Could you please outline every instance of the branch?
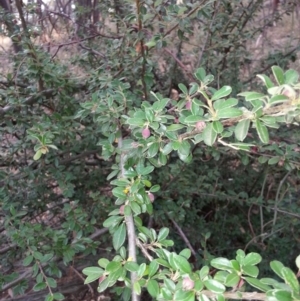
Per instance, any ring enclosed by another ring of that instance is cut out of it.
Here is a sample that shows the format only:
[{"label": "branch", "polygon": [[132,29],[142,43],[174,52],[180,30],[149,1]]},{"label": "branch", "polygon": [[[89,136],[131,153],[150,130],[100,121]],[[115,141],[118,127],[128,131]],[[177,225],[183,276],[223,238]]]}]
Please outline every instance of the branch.
[{"label": "branch", "polygon": [[5,107],[1,108],[0,109],[0,116],[4,116],[7,112],[15,109],[19,107],[19,106],[28,105],[32,105],[38,101],[39,99],[43,97],[50,98],[56,95],[57,94],[57,90],[55,89],[49,89],[40,92],[29,97],[22,103],[17,105],[6,105]]},{"label": "branch", "polygon": [[[134,223],[133,216],[132,214],[125,216],[125,220],[126,224],[128,239],[128,255],[131,259],[133,262],[137,262],[136,255],[136,244],[135,227]],[[124,170],[125,162],[125,153],[121,151],[123,142],[122,135],[118,140],[118,148],[119,148],[121,152],[120,157],[120,166],[121,176],[123,179],[125,172],[125,168]],[[132,301],[138,301],[140,300],[139,296],[135,293],[134,288],[134,283],[136,279],[136,275],[135,271],[130,273],[131,277],[131,291]]]},{"label": "branch", "polygon": [[[33,270],[29,269],[26,271],[20,276],[16,279],[7,284],[2,286],[2,288],[0,288],[0,294],[10,288],[16,285],[26,278],[29,278],[32,271]],[[102,228],[104,229],[99,229],[88,237],[91,239],[94,239],[99,236],[108,232],[108,229],[106,228]],[[61,259],[55,256],[55,257],[51,259],[51,262],[55,262]],[[73,240],[71,244],[71,245],[75,243],[77,241]],[[45,263],[41,266],[45,266],[49,263]],[[137,299],[136,301],[138,301]]]}]

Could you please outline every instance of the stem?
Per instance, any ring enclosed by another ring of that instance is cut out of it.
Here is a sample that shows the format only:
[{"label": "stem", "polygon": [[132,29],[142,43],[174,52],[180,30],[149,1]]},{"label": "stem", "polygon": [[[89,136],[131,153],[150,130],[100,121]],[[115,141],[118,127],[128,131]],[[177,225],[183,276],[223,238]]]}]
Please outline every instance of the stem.
[{"label": "stem", "polygon": [[[133,262],[137,262],[136,257],[136,245],[135,228],[133,216],[131,213],[130,215],[126,216],[125,217],[126,226],[127,230],[128,242],[128,256]],[[122,135],[121,135],[118,140],[118,147],[120,150],[120,164],[121,178],[126,177],[124,176],[125,172],[124,166],[125,164],[125,154],[121,151],[122,147],[123,140]],[[132,297],[131,301],[138,301],[140,300],[139,296],[135,293],[134,288],[134,283],[136,280],[136,275],[135,271],[130,273],[131,279],[131,287]]]},{"label": "stem", "polygon": [[272,234],[273,234],[275,229],[277,217],[277,209],[279,201],[283,198],[280,198],[279,200],[279,194],[282,186],[292,171],[291,169],[284,177],[280,182],[280,183],[277,190],[276,195],[274,207],[274,215],[273,219]]}]

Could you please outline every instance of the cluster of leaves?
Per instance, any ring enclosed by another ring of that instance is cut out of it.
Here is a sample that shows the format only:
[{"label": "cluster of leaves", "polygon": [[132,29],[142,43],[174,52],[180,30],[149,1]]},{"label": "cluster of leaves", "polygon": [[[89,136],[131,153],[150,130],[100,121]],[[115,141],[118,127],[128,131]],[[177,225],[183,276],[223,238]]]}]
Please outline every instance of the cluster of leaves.
[{"label": "cluster of leaves", "polygon": [[[256,236],[248,233],[242,237],[240,229],[248,227],[244,217],[244,211],[254,205],[265,212],[253,221],[253,225],[262,235],[266,230],[270,236],[268,254],[276,253],[277,258],[296,257],[290,251],[295,245],[286,233],[292,229],[295,236],[299,233],[297,214],[299,210],[295,201],[292,205],[296,217],[291,218],[287,215],[276,217],[271,210],[291,208],[285,192],[291,187],[285,182],[275,191],[276,195],[263,203],[264,193],[258,198],[257,190],[264,192],[260,175],[269,163],[269,173],[281,180],[283,167],[295,175],[299,159],[296,145],[288,143],[274,143],[274,131],[283,123],[289,123],[289,129],[297,126],[299,84],[296,72],[291,69],[285,73],[278,67],[272,67],[274,83],[265,75],[260,75],[265,86],[263,93],[247,92],[238,96],[240,67],[245,56],[250,57],[242,45],[258,31],[258,27],[247,28],[261,9],[261,0],[253,1],[246,7],[237,1],[220,1],[217,7],[212,1],[187,1],[186,6],[180,3],[167,5],[162,1],[144,1],[137,15],[138,8],[118,1],[101,1],[94,7],[102,14],[97,26],[86,26],[95,12],[87,6],[82,10],[75,1],[79,32],[76,39],[83,50],[74,54],[65,51],[74,40],[58,45],[51,54],[38,47],[29,22],[26,27],[14,20],[15,16],[6,12],[5,19],[15,26],[8,29],[18,52],[11,58],[12,67],[0,80],[0,96],[1,136],[5,138],[1,144],[0,196],[1,216],[1,265],[6,273],[0,274],[0,282],[3,291],[16,280],[19,284],[13,288],[15,294],[24,293],[28,286],[15,271],[20,258],[29,268],[25,278],[37,280],[34,290],[49,289],[47,300],[63,298],[55,292],[56,280],[64,273],[57,263],[61,260],[67,265],[74,261],[76,254],[90,255],[99,252],[99,243],[93,235],[101,228],[108,214],[112,217],[104,223],[113,236],[113,246],[120,254],[104,276],[111,279],[104,281],[101,289],[113,285],[121,271],[128,287],[125,291],[128,299],[131,282],[127,280],[127,272],[137,273],[141,281],[135,284],[137,292],[148,286],[142,267],[129,258],[123,247],[126,240],[126,219],[133,214],[138,232],[139,245],[149,253],[148,247],[156,249],[157,256],[169,264],[169,271],[175,272],[180,264],[171,262],[159,249],[171,247],[179,253],[185,246],[171,229],[170,235],[175,244],[165,236],[168,231],[162,226],[172,227],[171,219],[177,222],[189,238],[193,246],[199,249],[196,265],[209,264],[214,255],[231,256],[227,250],[242,248]],[[34,1],[24,6],[17,0],[19,19],[39,20],[42,28],[46,19],[38,16],[39,6]],[[194,73],[187,73],[181,62],[192,57]],[[46,26],[68,24],[61,17],[61,11],[57,12],[57,21]],[[155,288],[161,284],[155,271],[149,280]],[[178,88],[179,100],[170,99],[169,92],[173,87]],[[144,225],[149,219],[150,214],[156,229],[147,229]],[[59,56],[67,54],[72,67],[63,63]],[[101,239],[106,248],[111,245],[110,237],[106,236]],[[254,242],[261,253],[260,245],[265,246],[264,237]],[[80,79],[72,73],[73,66],[80,71]],[[252,190],[247,188],[248,182],[258,183]],[[286,138],[296,134],[290,132],[281,134]],[[105,261],[100,266],[104,271],[109,264]],[[188,259],[188,250],[179,256]],[[68,33],[74,33],[75,28],[67,28]],[[235,166],[235,161],[242,162],[242,167]],[[219,240],[214,233],[222,235],[223,239]],[[269,145],[259,145],[258,139]],[[184,278],[178,278],[174,283],[180,283]],[[218,84],[213,84],[214,77],[218,78]],[[195,46],[190,45],[190,40],[195,40]],[[280,245],[277,234],[284,243]],[[120,170],[120,161],[125,166]],[[176,48],[177,55],[171,55]]]}]

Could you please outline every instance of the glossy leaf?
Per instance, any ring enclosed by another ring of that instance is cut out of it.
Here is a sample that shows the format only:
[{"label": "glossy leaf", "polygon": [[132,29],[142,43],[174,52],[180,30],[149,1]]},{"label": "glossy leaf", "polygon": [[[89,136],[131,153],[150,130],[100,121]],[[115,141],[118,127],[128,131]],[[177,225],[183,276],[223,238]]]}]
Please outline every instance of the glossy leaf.
[{"label": "glossy leaf", "polygon": [[126,236],[126,227],[124,223],[122,223],[118,228],[114,234],[113,235],[113,246],[116,251],[124,244]]},{"label": "glossy leaf", "polygon": [[226,291],[226,289],[224,285],[217,281],[213,279],[209,279],[204,281],[203,282],[203,283],[208,290],[214,293],[220,294]]},{"label": "glossy leaf", "polygon": [[177,269],[181,272],[187,273],[187,274],[191,272],[191,268],[190,264],[185,257],[178,255],[174,253],[174,263]]},{"label": "glossy leaf", "polygon": [[159,285],[157,281],[153,279],[150,279],[147,284],[147,290],[150,295],[154,298],[156,298],[159,293]]},{"label": "glossy leaf", "polygon": [[237,140],[242,141],[245,139],[248,133],[250,124],[250,120],[248,119],[243,119],[245,120],[241,120],[236,126],[234,132],[237,139]]},{"label": "glossy leaf", "polygon": [[283,290],[273,290],[269,292],[268,291],[266,295],[268,300],[281,301],[292,301],[293,299],[291,293],[287,291]]},{"label": "glossy leaf", "polygon": [[284,73],[284,75],[285,81],[284,79],[285,84],[291,84],[289,85],[296,84],[299,80],[299,76],[298,72],[292,69],[288,70]]},{"label": "glossy leaf", "polygon": [[224,100],[225,99],[220,99],[214,102],[213,105],[215,109],[216,110],[220,110],[236,106],[238,104],[238,100],[235,98],[231,98]]},{"label": "glossy leaf", "polygon": [[262,258],[260,254],[256,253],[251,252],[253,253],[248,253],[246,256],[243,261],[243,265],[255,265],[261,262]]},{"label": "glossy leaf", "polygon": [[213,121],[213,130],[218,134],[222,133],[223,131],[223,126],[221,122],[219,121]]},{"label": "glossy leaf", "polygon": [[207,144],[208,146],[212,146],[216,140],[217,136],[217,134],[213,129],[212,123],[208,123],[203,131],[203,139],[206,145]]},{"label": "glossy leaf", "polygon": [[243,114],[241,110],[236,108],[226,108],[217,111],[217,117],[221,119],[224,118],[233,118],[238,117],[243,115],[241,114]]},{"label": "glossy leaf", "polygon": [[244,278],[247,282],[248,283],[252,286],[264,292],[266,292],[270,290],[271,289],[268,285],[264,284],[259,280],[255,278],[245,277]]},{"label": "glossy leaf", "polygon": [[256,118],[255,123],[256,129],[259,137],[262,142],[264,143],[268,143],[269,141],[269,135],[267,127],[261,122],[257,119]]},{"label": "glossy leaf", "polygon": [[285,80],[283,70],[278,66],[272,66],[272,69],[271,67],[274,76],[278,84],[279,85],[283,85],[284,83],[284,78]]},{"label": "glossy leaf", "polygon": [[282,270],[284,267],[284,266],[281,262],[274,260],[276,261],[271,261],[270,264],[271,269],[281,278],[283,279]]},{"label": "glossy leaf", "polygon": [[194,301],[195,299],[195,297],[194,292],[190,291],[186,291],[179,289],[181,290],[177,290],[174,295],[174,299],[172,300],[177,301]]},{"label": "glossy leaf", "polygon": [[232,271],[233,269],[231,261],[228,260],[228,259],[220,257],[221,258],[216,258],[212,260],[210,264],[214,267],[221,270],[225,270]]},{"label": "glossy leaf", "polygon": [[257,77],[259,77],[264,83],[267,88],[268,89],[274,86],[274,85],[270,78],[266,75],[257,75]]},{"label": "glossy leaf", "polygon": [[232,92],[232,88],[229,86],[223,86],[222,88],[214,93],[211,99],[212,99],[212,101],[222,98],[226,97],[227,96]]},{"label": "glossy leaf", "polygon": [[252,265],[245,265],[247,266],[243,266],[242,269],[243,274],[253,277],[255,277],[255,279],[258,275],[259,271],[257,267]]},{"label": "glossy leaf", "polygon": [[198,115],[189,115],[191,116],[187,116],[184,120],[185,123],[189,124],[193,124],[198,122],[199,121],[203,121],[206,119],[202,116]]},{"label": "glossy leaf", "polygon": [[158,265],[157,261],[153,260],[153,262],[152,260],[149,266],[149,277],[151,277],[155,275],[159,267],[159,263]]},{"label": "glossy leaf", "polygon": [[300,293],[300,288],[298,280],[296,276],[290,268],[284,267],[281,272],[286,284],[288,284],[295,293],[298,294]]},{"label": "glossy leaf", "polygon": [[237,285],[238,284],[240,280],[240,276],[236,273],[232,273],[228,275],[226,279],[224,284],[229,287],[233,287]]}]

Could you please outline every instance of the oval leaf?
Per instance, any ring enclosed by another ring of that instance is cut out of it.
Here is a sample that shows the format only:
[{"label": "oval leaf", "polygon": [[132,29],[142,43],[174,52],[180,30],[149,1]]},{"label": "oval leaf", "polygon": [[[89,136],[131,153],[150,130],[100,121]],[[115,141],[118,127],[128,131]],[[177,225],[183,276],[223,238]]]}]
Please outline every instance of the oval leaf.
[{"label": "oval leaf", "polygon": [[225,292],[226,289],[224,285],[221,283],[213,279],[208,279],[203,282],[206,288],[210,291],[214,293],[220,294],[224,292]]},{"label": "oval leaf", "polygon": [[256,129],[260,139],[262,142],[267,144],[269,141],[269,135],[267,127],[261,122],[259,120],[255,120],[255,123]]},{"label": "oval leaf", "polygon": [[235,128],[234,132],[235,134],[236,139],[240,141],[243,141],[246,137],[248,133],[250,124],[250,120],[248,119],[244,119],[239,122]]},{"label": "oval leaf", "polygon": [[207,144],[208,146],[212,146],[216,140],[217,136],[217,134],[213,129],[212,123],[209,123],[205,128],[203,131],[203,139],[206,145]]},{"label": "oval leaf", "polygon": [[217,113],[217,117],[221,119],[222,118],[232,118],[242,116],[242,111],[236,108],[224,108],[226,109],[218,110]]},{"label": "oval leaf", "polygon": [[247,254],[243,261],[243,265],[255,265],[261,262],[262,258],[260,254],[252,252],[252,253]]},{"label": "oval leaf", "polygon": [[212,98],[212,101],[222,98],[226,97],[227,96],[232,92],[232,88],[229,86],[223,86],[221,89],[215,92]]},{"label": "oval leaf", "polygon": [[113,246],[115,250],[117,250],[124,244],[126,236],[126,227],[124,223],[122,223],[118,228],[114,234],[113,235]]}]

